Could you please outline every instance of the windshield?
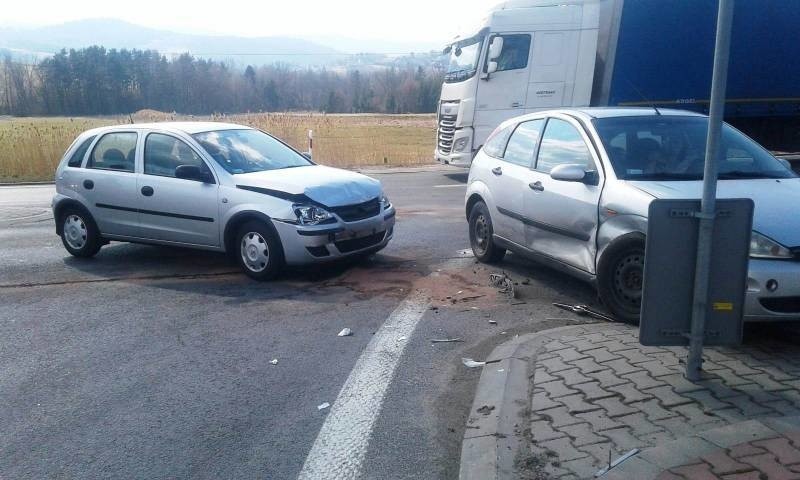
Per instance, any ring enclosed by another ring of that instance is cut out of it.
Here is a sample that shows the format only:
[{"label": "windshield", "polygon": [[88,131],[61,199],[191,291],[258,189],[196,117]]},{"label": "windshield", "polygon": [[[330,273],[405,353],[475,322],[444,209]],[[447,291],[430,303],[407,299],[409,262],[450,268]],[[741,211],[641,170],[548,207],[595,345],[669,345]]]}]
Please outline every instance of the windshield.
[{"label": "windshield", "polygon": [[[650,115],[626,117],[597,118],[593,122],[608,154],[617,177],[626,180],[699,180],[703,178],[705,152],[708,118],[704,117]],[[762,147],[727,124],[723,125],[718,179],[732,179],[763,178],[791,178],[797,175]]]},{"label": "windshield", "polygon": [[231,174],[239,174],[312,165],[307,159],[276,139],[258,130],[243,129],[241,130],[224,130],[199,133],[192,135],[215,161]]},{"label": "windshield", "polygon": [[478,66],[480,50],[483,38],[479,37],[465,41],[467,43],[459,43],[455,44],[451,47],[447,70],[445,77],[445,82],[456,82],[465,80],[475,75]]}]

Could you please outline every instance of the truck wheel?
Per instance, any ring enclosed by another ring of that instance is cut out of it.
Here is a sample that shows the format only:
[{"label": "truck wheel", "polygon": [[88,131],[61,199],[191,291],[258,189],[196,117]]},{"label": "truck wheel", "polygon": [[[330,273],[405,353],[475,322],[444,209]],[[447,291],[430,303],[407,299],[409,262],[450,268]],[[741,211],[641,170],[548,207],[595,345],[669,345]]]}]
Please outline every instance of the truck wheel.
[{"label": "truck wheel", "polygon": [[496,245],[493,239],[493,233],[492,222],[488,208],[484,202],[479,201],[471,208],[469,219],[469,236],[472,249],[475,257],[480,261],[486,263],[496,263],[502,260],[507,250]]},{"label": "truck wheel", "polygon": [[236,246],[238,253],[235,257],[246,275],[256,280],[262,281],[274,278],[280,271],[284,264],[284,257],[282,248],[279,238],[272,228],[262,222],[248,221],[239,229],[236,239]]},{"label": "truck wheel", "polygon": [[601,259],[598,269],[598,292],[603,303],[617,319],[626,323],[635,324],[639,323],[642,296],[642,288],[644,276],[645,247],[644,236],[640,234],[634,234],[625,238],[618,240],[608,248]]},{"label": "truck wheel", "polygon": [[103,241],[95,224],[90,215],[81,209],[75,208],[67,208],[61,215],[61,236],[62,242],[67,251],[73,256],[86,258],[94,256],[100,250]]}]

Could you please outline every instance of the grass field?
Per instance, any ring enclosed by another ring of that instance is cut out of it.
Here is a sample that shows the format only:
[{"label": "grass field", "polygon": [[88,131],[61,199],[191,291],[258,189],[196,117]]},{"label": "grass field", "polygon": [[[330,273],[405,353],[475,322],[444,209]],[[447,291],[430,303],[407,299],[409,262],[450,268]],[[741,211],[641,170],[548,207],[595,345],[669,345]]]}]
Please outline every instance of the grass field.
[{"label": "grass field", "polygon": [[[132,117],[135,123],[176,120],[213,120],[249,125],[270,132],[302,151],[307,151],[307,133],[310,128],[314,131],[314,160],[318,163],[340,167],[425,165],[432,163],[435,143],[435,115],[336,115],[281,113],[261,114],[247,114],[206,117],[177,116],[153,111],[141,111]],[[0,182],[46,181],[53,179],[54,169],[66,149],[78,134],[87,129],[104,125],[130,123],[130,117],[81,118],[24,118],[0,117]]]}]

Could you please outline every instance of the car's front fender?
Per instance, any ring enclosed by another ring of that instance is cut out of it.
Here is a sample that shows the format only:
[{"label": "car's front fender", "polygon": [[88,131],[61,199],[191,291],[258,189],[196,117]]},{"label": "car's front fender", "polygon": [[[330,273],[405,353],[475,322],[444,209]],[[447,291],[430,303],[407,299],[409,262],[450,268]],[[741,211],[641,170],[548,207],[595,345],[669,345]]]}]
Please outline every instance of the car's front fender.
[{"label": "car's front fender", "polygon": [[606,248],[613,243],[618,238],[624,235],[632,233],[640,233],[646,235],[647,229],[647,217],[630,214],[621,214],[608,217],[604,222],[599,225],[597,236],[597,244],[596,267]]}]

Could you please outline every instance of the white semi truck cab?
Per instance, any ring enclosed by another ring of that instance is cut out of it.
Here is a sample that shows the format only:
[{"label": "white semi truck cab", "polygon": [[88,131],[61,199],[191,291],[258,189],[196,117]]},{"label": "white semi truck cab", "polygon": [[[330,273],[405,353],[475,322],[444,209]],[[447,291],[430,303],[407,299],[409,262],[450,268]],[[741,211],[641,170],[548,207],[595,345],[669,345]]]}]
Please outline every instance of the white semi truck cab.
[{"label": "white semi truck cab", "polygon": [[541,109],[566,106],[588,106],[591,99],[599,30],[600,0],[515,0],[502,3],[490,10],[479,27],[444,48],[449,57],[438,110],[437,142],[435,157],[441,163],[469,166],[474,155],[497,125],[509,118]]}]

